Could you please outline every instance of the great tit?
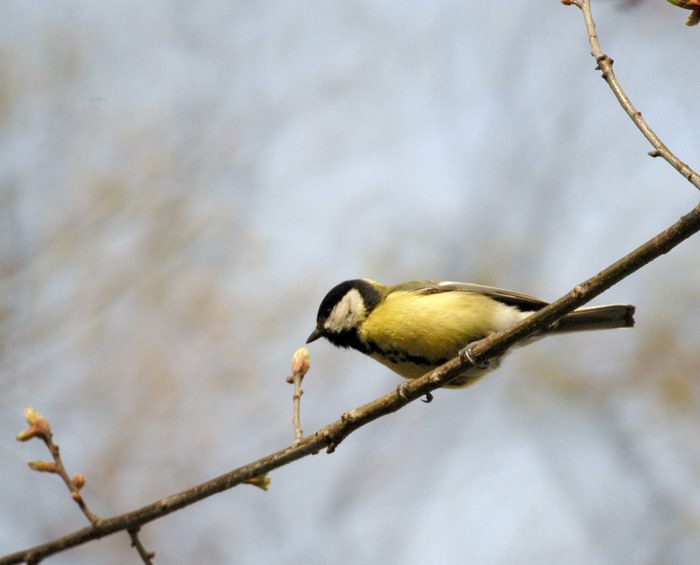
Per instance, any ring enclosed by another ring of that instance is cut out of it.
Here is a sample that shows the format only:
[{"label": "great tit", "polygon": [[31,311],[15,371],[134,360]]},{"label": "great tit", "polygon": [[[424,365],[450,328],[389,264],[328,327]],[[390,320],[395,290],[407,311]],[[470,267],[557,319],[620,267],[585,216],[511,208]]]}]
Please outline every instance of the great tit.
[{"label": "great tit", "polygon": [[[476,284],[452,282],[414,281],[388,287],[368,278],[344,281],[331,289],[320,304],[316,327],[308,338],[307,344],[325,336],[334,346],[355,349],[378,361],[406,379],[416,378],[457,356],[459,351],[472,342],[509,327],[547,305],[546,301],[524,294]],[[577,331],[633,327],[634,305],[607,305],[581,308],[565,316],[546,330],[528,339],[525,344],[545,335]],[[500,359],[493,359],[486,368],[472,367],[449,384],[448,388],[461,388],[470,384],[498,366]]]}]

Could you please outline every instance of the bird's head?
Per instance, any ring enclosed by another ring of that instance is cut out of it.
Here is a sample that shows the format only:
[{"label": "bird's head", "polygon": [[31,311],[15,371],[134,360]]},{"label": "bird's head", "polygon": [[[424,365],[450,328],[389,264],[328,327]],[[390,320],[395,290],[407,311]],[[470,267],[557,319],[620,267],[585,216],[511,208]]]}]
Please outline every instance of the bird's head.
[{"label": "bird's head", "polygon": [[342,282],[331,289],[321,302],[317,316],[317,326],[306,341],[310,343],[322,337],[326,338],[334,345],[341,347],[352,347],[356,349],[363,349],[359,340],[358,329],[369,314],[383,298],[384,286],[368,279],[356,279]]}]

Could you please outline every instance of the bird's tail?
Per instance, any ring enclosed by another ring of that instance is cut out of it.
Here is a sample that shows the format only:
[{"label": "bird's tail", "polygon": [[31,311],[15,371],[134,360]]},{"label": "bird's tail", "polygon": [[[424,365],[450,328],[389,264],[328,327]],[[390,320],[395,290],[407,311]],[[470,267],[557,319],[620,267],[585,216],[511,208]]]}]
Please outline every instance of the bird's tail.
[{"label": "bird's tail", "polygon": [[635,306],[631,305],[606,305],[581,308],[565,316],[555,323],[547,333],[564,333],[568,332],[619,328],[634,327],[634,320]]}]

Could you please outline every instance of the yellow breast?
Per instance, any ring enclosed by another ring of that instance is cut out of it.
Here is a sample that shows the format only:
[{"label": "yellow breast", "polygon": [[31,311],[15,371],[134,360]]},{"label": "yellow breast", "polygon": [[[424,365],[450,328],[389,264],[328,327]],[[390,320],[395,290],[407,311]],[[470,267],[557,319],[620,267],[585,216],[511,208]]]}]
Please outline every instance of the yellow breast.
[{"label": "yellow breast", "polygon": [[[439,364],[456,356],[459,350],[471,342],[513,323],[521,314],[514,308],[507,306],[481,294],[469,292],[448,292],[429,294],[420,294],[408,291],[397,291],[388,295],[385,300],[372,311],[360,329],[360,339],[371,347],[373,343],[384,352],[393,351],[425,359],[431,364]],[[405,374],[412,371],[405,367],[406,363],[387,363],[377,355],[370,353],[375,358],[406,377],[418,376]],[[504,319],[503,308],[512,313],[512,320]]]}]

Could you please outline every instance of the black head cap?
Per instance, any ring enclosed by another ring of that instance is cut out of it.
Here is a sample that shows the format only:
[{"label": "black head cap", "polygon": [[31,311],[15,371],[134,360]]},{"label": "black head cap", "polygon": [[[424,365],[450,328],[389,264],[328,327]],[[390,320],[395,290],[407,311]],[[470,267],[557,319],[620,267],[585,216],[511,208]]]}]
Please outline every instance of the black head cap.
[{"label": "black head cap", "polygon": [[358,325],[379,303],[383,297],[382,286],[364,279],[355,279],[342,282],[331,289],[323,299],[318,310],[316,328],[308,338],[307,344],[321,337],[325,337],[335,345],[343,347],[353,347],[357,349],[362,349],[357,334]]}]

